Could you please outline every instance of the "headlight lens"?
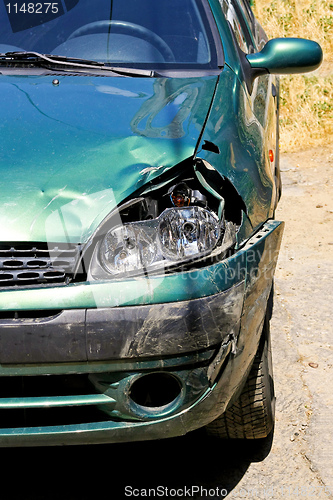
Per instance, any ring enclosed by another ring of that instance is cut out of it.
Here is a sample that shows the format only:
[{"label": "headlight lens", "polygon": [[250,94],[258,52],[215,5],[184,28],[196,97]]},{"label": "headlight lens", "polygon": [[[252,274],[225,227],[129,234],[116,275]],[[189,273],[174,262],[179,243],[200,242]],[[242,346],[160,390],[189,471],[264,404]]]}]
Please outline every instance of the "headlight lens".
[{"label": "headlight lens", "polygon": [[134,224],[129,224],[122,226],[118,226],[107,233],[102,243],[101,250],[101,256],[103,264],[107,271],[114,274],[130,272],[149,267],[152,263],[156,254],[156,247],[153,239],[144,228]]},{"label": "headlight lens", "polygon": [[197,206],[191,207],[166,209],[158,218],[147,221],[139,221],[118,226],[107,232],[101,243],[99,253],[101,262],[105,270],[114,275],[126,273],[141,272],[145,269],[166,266],[207,255],[215,248],[220,238],[220,221],[214,213]]},{"label": "headlight lens", "polygon": [[220,225],[217,217],[213,213],[199,207],[189,207],[191,208],[170,209],[161,214],[159,222],[159,235],[163,257],[175,261],[203,255],[212,251],[216,245],[220,235]]}]

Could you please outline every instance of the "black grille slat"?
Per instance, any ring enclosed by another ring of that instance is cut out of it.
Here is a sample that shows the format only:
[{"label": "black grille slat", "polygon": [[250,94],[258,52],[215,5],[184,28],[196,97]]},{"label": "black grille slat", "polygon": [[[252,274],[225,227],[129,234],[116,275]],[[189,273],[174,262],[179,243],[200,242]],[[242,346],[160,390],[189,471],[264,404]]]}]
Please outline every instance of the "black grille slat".
[{"label": "black grille slat", "polygon": [[75,265],[76,259],[75,257],[69,257],[65,260],[63,256],[58,259],[43,258],[39,257],[33,258],[32,256],[19,258],[5,258],[0,256],[0,269],[10,270],[11,269],[27,268],[31,269],[35,267],[37,268],[48,267],[66,267],[71,268]]},{"label": "black grille slat", "polygon": [[72,279],[80,254],[80,245],[68,244],[26,243],[0,243],[0,287],[15,286],[19,287],[33,285],[59,283],[66,283]]},{"label": "black grille slat", "polygon": [[[33,255],[28,257],[16,258],[0,258],[0,269],[7,269],[26,268],[34,266],[38,268],[45,267],[50,265],[50,259],[33,258]],[[21,265],[16,265],[19,264]]]}]

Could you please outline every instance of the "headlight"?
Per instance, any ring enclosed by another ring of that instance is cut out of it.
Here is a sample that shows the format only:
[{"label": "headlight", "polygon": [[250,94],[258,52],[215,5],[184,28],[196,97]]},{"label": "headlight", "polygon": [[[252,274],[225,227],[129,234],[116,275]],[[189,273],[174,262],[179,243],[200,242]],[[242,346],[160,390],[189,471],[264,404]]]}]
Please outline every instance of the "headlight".
[{"label": "headlight", "polygon": [[115,227],[108,231],[102,240],[99,250],[100,261],[105,270],[112,275],[137,272],[152,268],[168,266],[207,255],[216,247],[220,238],[220,220],[213,212],[197,206],[182,208],[172,208],[164,210],[160,216],[155,219],[130,223]]},{"label": "headlight", "polygon": [[149,235],[147,230],[134,224],[129,224],[122,226],[118,226],[107,233],[101,245],[100,253],[102,262],[106,270],[112,274],[131,272],[150,266],[154,260],[156,253],[156,246],[153,237]]}]

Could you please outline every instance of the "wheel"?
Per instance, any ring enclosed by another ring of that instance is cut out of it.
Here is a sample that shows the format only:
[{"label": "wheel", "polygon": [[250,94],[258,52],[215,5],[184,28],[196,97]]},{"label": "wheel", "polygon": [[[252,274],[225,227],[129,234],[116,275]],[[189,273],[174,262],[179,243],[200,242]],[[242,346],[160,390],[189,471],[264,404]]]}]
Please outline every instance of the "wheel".
[{"label": "wheel", "polygon": [[84,25],[73,32],[67,39],[68,40],[101,30],[110,30],[112,27],[112,33],[128,33],[132,34],[138,38],[148,41],[158,49],[167,62],[173,62],[175,61],[173,53],[168,45],[160,36],[143,26],[125,21],[111,20],[101,20]]},{"label": "wheel", "polygon": [[264,322],[263,330],[259,346],[250,372],[241,394],[237,401],[219,417],[211,423],[206,426],[207,434],[224,439],[257,439],[266,438],[270,433],[274,426],[275,410],[275,401],[271,351],[269,325],[270,311],[268,307]]}]

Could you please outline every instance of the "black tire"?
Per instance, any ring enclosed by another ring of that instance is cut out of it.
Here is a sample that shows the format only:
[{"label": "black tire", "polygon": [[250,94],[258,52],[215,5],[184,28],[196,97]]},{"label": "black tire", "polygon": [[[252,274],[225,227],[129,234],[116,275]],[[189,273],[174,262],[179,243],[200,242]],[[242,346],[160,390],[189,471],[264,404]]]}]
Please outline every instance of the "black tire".
[{"label": "black tire", "polygon": [[263,330],[259,346],[250,372],[241,394],[234,404],[219,417],[205,427],[209,435],[223,439],[260,439],[265,438],[270,434],[274,426],[275,410],[275,401],[271,351],[269,325],[270,313],[269,307],[264,321]]}]

